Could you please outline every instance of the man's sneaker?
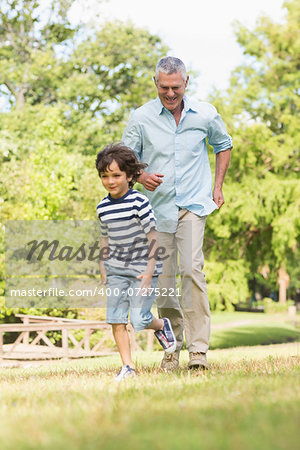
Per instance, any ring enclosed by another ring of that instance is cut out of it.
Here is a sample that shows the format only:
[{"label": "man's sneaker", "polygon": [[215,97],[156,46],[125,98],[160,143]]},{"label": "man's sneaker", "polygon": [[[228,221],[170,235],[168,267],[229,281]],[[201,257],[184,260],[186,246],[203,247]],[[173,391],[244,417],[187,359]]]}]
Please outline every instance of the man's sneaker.
[{"label": "man's sneaker", "polygon": [[190,352],[189,355],[189,363],[188,365],[190,369],[199,369],[197,368],[204,369],[209,369],[210,367],[207,361],[205,353],[197,352]]},{"label": "man's sneaker", "polygon": [[165,371],[173,371],[179,369],[179,353],[178,351],[171,354],[169,354],[165,353],[161,363],[161,369]]},{"label": "man's sneaker", "polygon": [[159,342],[164,349],[167,354],[171,354],[175,352],[177,344],[177,342],[173,331],[170,323],[169,319],[165,318],[163,318],[164,324],[163,330],[159,330],[154,333]]},{"label": "man's sneaker", "polygon": [[120,381],[127,378],[132,377],[136,377],[136,371],[133,369],[128,365],[123,365],[123,366],[116,377],[115,376],[115,381]]}]

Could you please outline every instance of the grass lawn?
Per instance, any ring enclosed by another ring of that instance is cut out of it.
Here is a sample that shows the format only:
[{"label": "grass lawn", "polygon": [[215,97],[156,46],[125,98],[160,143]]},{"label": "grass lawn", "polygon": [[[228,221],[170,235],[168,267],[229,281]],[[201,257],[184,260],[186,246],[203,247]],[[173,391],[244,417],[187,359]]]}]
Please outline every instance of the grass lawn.
[{"label": "grass lawn", "polygon": [[300,350],[298,342],[267,346],[258,346],[211,350],[208,355],[213,369],[205,372],[189,372],[186,366],[188,355],[187,351],[182,352],[180,371],[169,374],[161,373],[158,367],[163,352],[139,353],[135,356],[139,377],[117,384],[112,379],[120,363],[118,356],[54,363],[40,367],[0,368],[0,446],[1,450],[62,449],[129,449],[133,450],[156,449],[261,450],[294,449],[299,447],[300,391],[299,383],[300,367],[299,360]]},{"label": "grass lawn", "polygon": [[270,322],[268,321],[277,322],[281,322],[294,321],[300,323],[300,315],[299,313],[292,318],[286,313],[272,313],[274,314],[268,313],[269,314],[264,313],[242,312],[235,311],[233,312],[226,312],[213,312],[211,316],[212,325],[224,324],[238,322],[247,322],[245,321],[254,322]]},{"label": "grass lawn", "polygon": [[211,349],[224,348],[228,348],[242,346],[265,345],[295,341],[300,340],[300,334],[298,329],[290,323],[278,322],[259,322],[252,324],[237,327],[233,324],[231,328],[225,329],[217,329],[211,333],[210,347]]},{"label": "grass lawn", "polygon": [[[240,312],[235,311],[233,312],[216,312],[212,313],[211,317],[213,325],[222,323],[235,322],[248,320],[255,321],[266,321],[267,314],[263,313]],[[278,317],[282,317],[284,315],[278,315]],[[284,316],[286,317],[286,313]]]}]

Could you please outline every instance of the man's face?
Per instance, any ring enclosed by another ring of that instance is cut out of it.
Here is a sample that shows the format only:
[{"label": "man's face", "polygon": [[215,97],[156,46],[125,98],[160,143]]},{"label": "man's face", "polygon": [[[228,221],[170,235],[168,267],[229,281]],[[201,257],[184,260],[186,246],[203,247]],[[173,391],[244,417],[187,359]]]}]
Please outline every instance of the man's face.
[{"label": "man's face", "polygon": [[186,88],[188,83],[188,76],[186,81],[183,80],[181,71],[172,74],[168,74],[161,72],[158,73],[158,80],[156,81],[154,76],[154,81],[158,91],[158,95],[164,107],[169,110],[173,114],[178,111],[181,111],[182,107],[182,101],[184,94]]}]

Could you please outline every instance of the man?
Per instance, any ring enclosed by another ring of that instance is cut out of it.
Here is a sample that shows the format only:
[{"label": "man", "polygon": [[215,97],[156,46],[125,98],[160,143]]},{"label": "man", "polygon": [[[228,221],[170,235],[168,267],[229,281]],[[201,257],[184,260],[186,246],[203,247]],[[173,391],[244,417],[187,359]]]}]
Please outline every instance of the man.
[{"label": "man", "polygon": [[[202,248],[206,216],[216,209],[221,207],[224,202],[222,190],[223,181],[229,164],[232,141],[219,114],[211,104],[202,102],[198,103],[184,95],[189,80],[183,63],[179,58],[165,57],[158,62],[154,79],[159,97],[147,103],[133,113],[123,135],[123,140],[127,146],[131,147],[141,161],[148,163],[148,167],[138,180],[144,187],[154,210],[158,223],[159,245],[166,248],[168,257],[163,261],[163,273],[159,278],[159,296],[157,300],[159,317],[169,317],[177,340],[177,351],[171,355],[165,354],[161,366],[164,370],[173,370],[179,367],[179,353],[183,343],[183,323],[185,330],[186,345],[189,351],[189,368],[208,368],[206,353],[209,346],[210,324],[210,312],[205,279],[202,271],[204,263]],[[216,153],[216,163],[215,184],[212,197],[212,181],[206,146],[206,137]],[[182,309],[176,295],[177,251],[179,255],[179,269],[182,287]]]}]

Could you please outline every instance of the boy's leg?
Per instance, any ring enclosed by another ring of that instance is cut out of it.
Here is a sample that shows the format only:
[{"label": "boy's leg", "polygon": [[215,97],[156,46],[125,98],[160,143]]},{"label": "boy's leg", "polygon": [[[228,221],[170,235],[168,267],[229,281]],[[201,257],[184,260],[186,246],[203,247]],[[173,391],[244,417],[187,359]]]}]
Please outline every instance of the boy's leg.
[{"label": "boy's leg", "polygon": [[153,329],[155,331],[162,330],[164,326],[164,322],[163,319],[159,319],[154,317],[153,318],[152,322],[148,325],[147,329]]},{"label": "boy's leg", "polygon": [[151,283],[151,287],[154,291],[149,295],[145,295],[140,293],[141,280],[136,277],[137,273],[132,271],[132,277],[130,277],[130,289],[128,292],[128,297],[130,304],[130,321],[135,331],[138,332],[143,330],[147,328],[152,328],[152,324],[159,329],[163,327],[163,320],[155,319],[151,311],[151,310],[155,296],[155,289],[157,285],[157,277],[152,277]]},{"label": "boy's leg", "polygon": [[134,368],[134,365],[131,358],[131,353],[129,335],[126,326],[127,325],[122,323],[120,324],[112,324],[112,329],[114,338],[123,363],[123,365],[128,365],[132,368]]},{"label": "boy's leg", "polygon": [[130,340],[126,326],[128,321],[129,303],[126,292],[129,285],[128,278],[122,275],[123,271],[120,269],[115,268],[107,270],[107,282],[106,286],[107,300],[107,312],[106,319],[107,323],[111,324],[114,338],[123,363],[123,365],[129,365],[132,369],[134,366],[131,359]]},{"label": "boy's leg", "polygon": [[[135,331],[140,331],[144,329],[155,329],[155,335],[167,354],[174,353],[177,343],[169,319],[166,318],[162,319],[158,319],[153,316],[151,310],[155,296],[155,290],[158,282],[157,276],[153,276],[151,282],[152,293],[148,295],[133,295],[130,300],[131,308],[130,319]],[[140,284],[140,280],[134,279],[132,281],[132,292],[138,292],[138,287]]]},{"label": "boy's leg", "polygon": [[163,273],[159,277],[158,283],[159,295],[156,299],[158,310],[159,318],[167,317],[170,321],[177,341],[177,356],[183,344],[183,315],[179,300],[176,295],[177,256],[177,247],[175,238],[175,234],[162,232],[159,232],[159,246],[166,248],[166,254],[168,257],[163,262]]}]

